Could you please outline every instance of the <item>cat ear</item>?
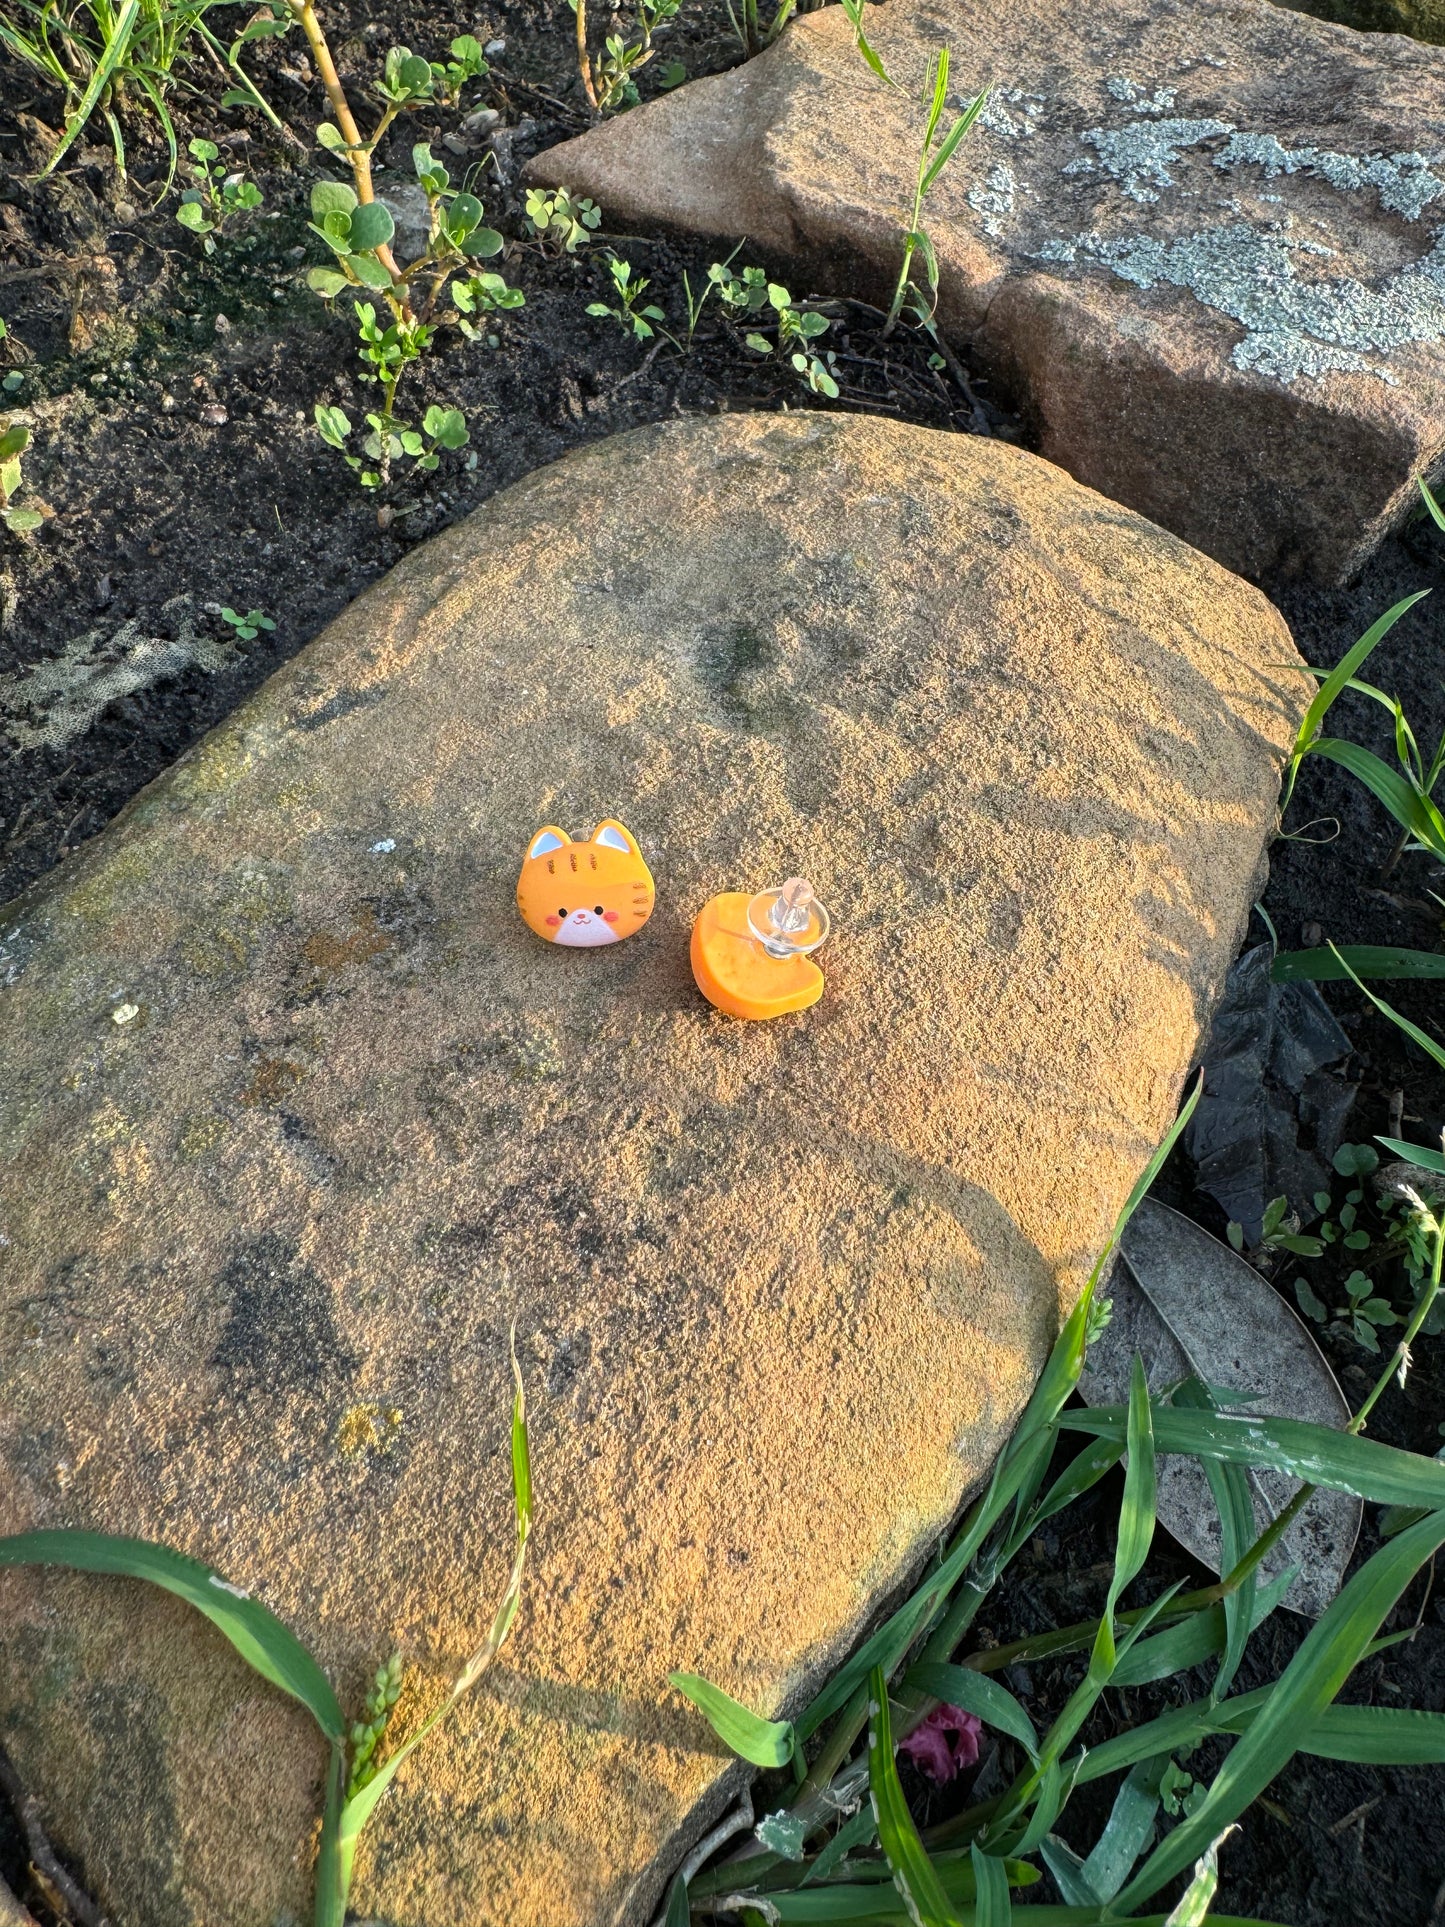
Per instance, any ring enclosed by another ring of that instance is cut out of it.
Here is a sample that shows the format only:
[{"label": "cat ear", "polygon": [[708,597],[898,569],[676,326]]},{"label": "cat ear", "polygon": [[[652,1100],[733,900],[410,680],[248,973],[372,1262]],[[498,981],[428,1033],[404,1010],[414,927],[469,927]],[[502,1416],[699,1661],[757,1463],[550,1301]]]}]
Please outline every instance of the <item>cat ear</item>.
[{"label": "cat ear", "polygon": [[622,852],[641,856],[641,852],[635,840],[625,826],[613,819],[607,819],[595,829],[590,840],[597,845]]},{"label": "cat ear", "polygon": [[543,855],[561,848],[572,840],[567,833],[552,826],[546,826],[536,834],[527,850],[526,855],[528,859]]}]

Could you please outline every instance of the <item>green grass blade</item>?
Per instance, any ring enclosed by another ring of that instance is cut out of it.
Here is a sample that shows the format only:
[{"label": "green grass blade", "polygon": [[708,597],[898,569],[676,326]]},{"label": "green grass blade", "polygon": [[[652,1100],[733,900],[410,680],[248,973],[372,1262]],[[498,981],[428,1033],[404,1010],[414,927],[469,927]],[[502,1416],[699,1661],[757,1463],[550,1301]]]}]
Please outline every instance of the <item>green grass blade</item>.
[{"label": "green grass blade", "polygon": [[[1117,1687],[1129,1687],[1152,1683],[1205,1663],[1227,1649],[1228,1628],[1222,1604],[1208,1607],[1149,1639],[1138,1641],[1119,1661],[1111,1681]],[[1251,1632],[1280,1605],[1298,1570],[1293,1564],[1257,1590],[1249,1618]]]},{"label": "green grass blade", "polygon": [[1313,743],[1328,712],[1349,681],[1378,644],[1400,618],[1430,591],[1423,589],[1398,602],[1373,623],[1335,667],[1329,671],[1312,698],[1300,726],[1291,758],[1290,791],[1299,761]]},{"label": "green grass blade", "polygon": [[1007,1734],[1019,1743],[1032,1760],[1038,1757],[1038,1739],[1033,1723],[1016,1698],[993,1679],[970,1668],[951,1664],[924,1662],[910,1668],[902,1683],[903,1690],[916,1690],[975,1715],[989,1728]]},{"label": "green grass blade", "polygon": [[104,50],[73,116],[69,117],[65,134],[39,177],[43,179],[52,173],[83,129],[124,57],[140,10],[140,0],[124,0],[106,43]]},{"label": "green grass blade", "polygon": [[[1221,1526],[1221,1572],[1233,1572],[1256,1539],[1256,1529],[1253,1499],[1247,1476],[1242,1466],[1207,1458],[1201,1463]],[[1226,1628],[1226,1650],[1213,1686],[1214,1698],[1223,1699],[1236,1676],[1251,1629],[1254,1601],[1258,1583],[1257,1571],[1251,1570],[1242,1584],[1222,1601]],[[1206,1385],[1194,1376],[1175,1391],[1173,1403],[1203,1410],[1218,1409]]]},{"label": "green grass blade", "polygon": [[1445,1071],[1445,1049],[1425,1032],[1376,995],[1347,967],[1347,972],[1356,985],[1375,1007],[1406,1035],[1410,1037],[1441,1069]]},{"label": "green grass blade", "polygon": [[1183,1870],[1268,1786],[1297,1750],[1301,1734],[1329,1707],[1407,1584],[1445,1540],[1445,1511],[1437,1511],[1385,1544],[1349,1580],[1310,1631],[1249,1728],[1228,1755],[1198,1809],[1162,1841],[1139,1874],[1118,1897],[1116,1910],[1127,1915]]},{"label": "green grass blade", "polygon": [[1385,946],[1365,945],[1340,945],[1276,954],[1270,971],[1274,982],[1310,981],[1315,982],[1343,981],[1352,976],[1377,979],[1436,979],[1445,977],[1445,954]]},{"label": "green grass blade", "polygon": [[1445,1714],[1407,1708],[1336,1704],[1329,1707],[1309,1728],[1299,1749],[1315,1756],[1375,1766],[1445,1765]]},{"label": "green grass blade", "polygon": [[926,196],[952,158],[960,143],[982,111],[989,96],[989,89],[982,89],[954,124],[935,153],[923,177],[922,190]]},{"label": "green grass blade", "polygon": [[875,1668],[870,1677],[869,1783],[873,1807],[877,1818],[880,1842],[902,1899],[919,1927],[963,1927],[924,1848],[903,1795],[893,1751],[892,1728],[886,1678],[881,1668]]},{"label": "green grass blade", "polygon": [[1121,1594],[1142,1568],[1148,1556],[1155,1524],[1157,1486],[1151,1404],[1142,1362],[1136,1353],[1131,1370],[1130,1398],[1126,1426],[1128,1462],[1116,1544],[1114,1569],[1089,1668],[1090,1679],[1102,1684],[1113,1672],[1117,1658],[1113,1620]]},{"label": "green grass blade", "polygon": [[1234,1829],[1232,1825],[1222,1830],[1195,1865],[1194,1873],[1189,1885],[1168,1918],[1168,1927],[1203,1927],[1218,1885],[1218,1850]]},{"label": "green grass blade", "polygon": [[[1419,1505],[1435,1510],[1445,1507],[1445,1464],[1362,1437],[1305,1422],[1269,1416],[1243,1417],[1158,1407],[1153,1415],[1156,1451],[1201,1457],[1216,1456],[1235,1463],[1260,1466],[1380,1504]],[[1058,1420],[1062,1428],[1115,1438],[1123,1435],[1127,1417],[1125,1408],[1116,1406],[1066,1411]]]},{"label": "green grass blade", "polygon": [[974,1927],[1009,1927],[1013,1917],[1012,1902],[1007,1872],[1003,1861],[985,1853],[976,1843],[970,1850],[975,1889]]},{"label": "green grass blade", "polygon": [[1433,854],[1445,861],[1445,818],[1433,802],[1408,777],[1359,744],[1340,739],[1320,737],[1311,744],[1309,753],[1333,761],[1348,770],[1372,792],[1401,827]]},{"label": "green grass blade", "polygon": [[700,1709],[715,1731],[733,1753],[759,1767],[775,1768],[787,1765],[794,1751],[794,1730],[791,1722],[766,1720],[698,1674],[678,1671],[668,1674],[669,1683]]},{"label": "green grass blade", "polygon": [[1397,1156],[1428,1170],[1445,1174],[1445,1157],[1438,1151],[1393,1138],[1377,1135],[1376,1141],[1383,1145]]},{"label": "green grass blade", "polygon": [[1445,531],[1445,512],[1422,477],[1417,479],[1419,489],[1430,515],[1441,529]]},{"label": "green grass blade", "polygon": [[43,1565],[144,1580],[182,1598],[211,1621],[258,1674],[308,1708],[325,1738],[339,1745],[347,1729],[335,1693],[315,1659],[292,1632],[263,1605],[204,1564],[165,1545],[90,1531],[49,1529],[0,1539],[0,1566]]},{"label": "green grass blade", "polygon": [[1119,1788],[1103,1832],[1083,1864],[1082,1875],[1089,1888],[1101,1903],[1112,1900],[1124,1883],[1138,1859],[1152,1841],[1160,1799],[1160,1784],[1169,1762],[1167,1755],[1137,1762]]},{"label": "green grass blade", "polygon": [[949,49],[945,46],[939,50],[934,67],[932,99],[923,144],[923,150],[925,157],[930,152],[946,101],[950,58]]},{"label": "green grass blade", "polygon": [[513,1341],[511,1356],[514,1390],[511,1436],[511,1455],[516,1533],[514,1560],[505,1592],[484,1641],[465,1663],[441,1705],[382,1763],[372,1779],[346,1800],[339,1819],[338,1838],[347,1875],[357,1839],[406,1758],[452,1713],[492,1663],[509,1634],[519,1606],[533,1516],[533,1494],[526,1420],[525,1391]]}]

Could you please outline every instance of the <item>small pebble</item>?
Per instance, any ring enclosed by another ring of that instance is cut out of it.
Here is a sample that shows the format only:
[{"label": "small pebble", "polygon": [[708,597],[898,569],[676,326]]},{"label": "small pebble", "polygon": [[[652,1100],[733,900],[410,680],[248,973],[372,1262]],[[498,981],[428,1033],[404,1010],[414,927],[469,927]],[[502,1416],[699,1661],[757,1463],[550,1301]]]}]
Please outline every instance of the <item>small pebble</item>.
[{"label": "small pebble", "polygon": [[396,847],[396,839],[386,838],[375,842],[370,848],[370,854],[388,854],[394,851]]},{"label": "small pebble", "polygon": [[217,426],[225,424],[229,419],[227,410],[219,404],[215,403],[202,407],[199,413],[200,422],[210,425]]},{"label": "small pebble", "polygon": [[486,55],[493,56],[505,52],[507,43],[504,38],[494,38],[485,45],[484,51]]},{"label": "small pebble", "polygon": [[218,312],[215,317],[214,324],[215,331],[219,334],[228,334],[233,326],[224,313]]},{"label": "small pebble", "polygon": [[120,1005],[111,1013],[113,1022],[120,1027],[130,1023],[139,1013],[139,1006],[128,1002]]}]

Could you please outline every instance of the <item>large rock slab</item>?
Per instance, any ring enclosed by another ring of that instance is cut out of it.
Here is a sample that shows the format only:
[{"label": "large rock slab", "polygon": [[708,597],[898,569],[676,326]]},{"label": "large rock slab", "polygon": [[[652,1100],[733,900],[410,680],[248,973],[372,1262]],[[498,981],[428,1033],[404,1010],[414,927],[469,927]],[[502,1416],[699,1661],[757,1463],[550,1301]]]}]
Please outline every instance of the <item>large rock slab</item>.
[{"label": "large rock slab", "polygon": [[615,222],[677,225],[796,260],[820,287],[881,298],[895,276],[922,128],[919,92],[935,49],[950,44],[960,100],[988,83],[994,99],[925,205],[941,273],[939,321],[1035,419],[1042,454],[1254,580],[1304,568],[1338,579],[1360,564],[1412,497],[1412,477],[1445,453],[1445,54],[1399,38],[1363,36],[1256,0],[1104,0],[1083,8],[1036,0],[896,0],[868,11],[867,32],[901,87],[888,90],[863,67],[841,9],[799,18],[771,50],[739,70],[695,83],[537,157],[530,177],[588,191]]},{"label": "large rock slab", "polygon": [[[1244,920],[1306,680],[1265,598],[1166,534],[1016,449],[867,420],[804,415],[678,422],[592,447],[512,488],[401,564],[52,880],[6,913],[0,1042],[0,1155],[6,1171],[0,1298],[0,1530],[71,1521],[170,1540],[254,1588],[315,1647],[351,1705],[394,1640],[435,1693],[484,1629],[509,1559],[506,1332],[514,1320],[532,1398],[539,1523],[525,1606],[503,1667],[402,1777],[363,1852],[357,1901],[395,1927],[571,1927],[640,1919],[665,1866],[736,1782],[704,1725],[665,1685],[668,1667],[697,1668],[768,1712],[798,1702],[989,1465],[1128,1186],[1165,1125]],[[264,1927],[304,1915],[322,1758],[306,1722],[181,1608],[117,1581],[0,1575],[0,1728],[65,1844],[125,1927]],[[688,925],[710,893],[806,870],[835,914],[824,1001],[803,1017],[749,1027],[710,1012],[690,981]],[[537,941],[513,906],[521,850],[543,821],[582,832],[615,813],[639,836],[658,885],[654,916],[626,945],[566,952]]]}]

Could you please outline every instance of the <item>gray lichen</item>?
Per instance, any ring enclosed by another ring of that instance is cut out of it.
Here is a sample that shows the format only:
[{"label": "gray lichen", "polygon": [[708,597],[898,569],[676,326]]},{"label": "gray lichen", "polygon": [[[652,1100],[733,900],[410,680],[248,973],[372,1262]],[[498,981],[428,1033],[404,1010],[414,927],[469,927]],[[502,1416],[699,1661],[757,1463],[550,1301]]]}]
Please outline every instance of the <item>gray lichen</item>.
[{"label": "gray lichen", "polygon": [[1357,192],[1373,187],[1383,207],[1417,221],[1427,204],[1445,194],[1445,182],[1432,172],[1430,159],[1417,152],[1402,152],[1391,155],[1352,155],[1310,147],[1288,150],[1272,135],[1235,132],[1213,162],[1217,168],[1225,169],[1247,164],[1260,167],[1270,179],[1306,171],[1324,179],[1341,192]]},{"label": "gray lichen", "polygon": [[1048,259],[1096,261],[1144,290],[1162,284],[1186,289],[1207,306],[1237,321],[1246,331],[1231,353],[1235,366],[1287,382],[1337,371],[1369,372],[1393,386],[1398,377],[1370,358],[1413,343],[1445,339],[1445,235],[1427,256],[1373,287],[1347,277],[1304,281],[1295,270],[1298,255],[1332,256],[1333,250],[1291,234],[1285,226],[1265,232],[1241,222],[1166,242],[1142,237],[1114,241],[1092,234],[1044,250]]},{"label": "gray lichen", "polygon": [[1185,150],[1211,139],[1227,136],[1235,131],[1232,124],[1216,120],[1171,118],[1152,121],[1135,121],[1121,129],[1093,128],[1084,132],[1081,137],[1098,151],[1101,167],[1119,182],[1127,197],[1141,203],[1158,202],[1159,194],[1156,190],[1176,186],[1171,170]]},{"label": "gray lichen", "polygon": [[1014,212],[1017,183],[1013,170],[1005,163],[999,162],[991,166],[984,181],[973,185],[967,195],[968,202],[980,216],[980,226],[985,234],[998,239],[1003,233],[1003,220]]}]

